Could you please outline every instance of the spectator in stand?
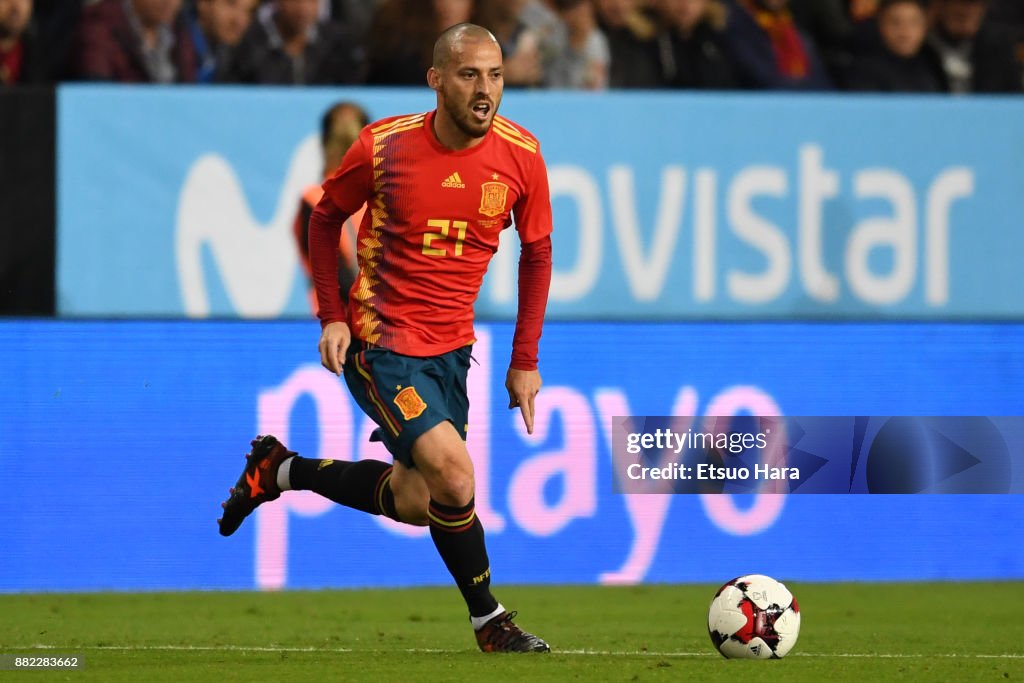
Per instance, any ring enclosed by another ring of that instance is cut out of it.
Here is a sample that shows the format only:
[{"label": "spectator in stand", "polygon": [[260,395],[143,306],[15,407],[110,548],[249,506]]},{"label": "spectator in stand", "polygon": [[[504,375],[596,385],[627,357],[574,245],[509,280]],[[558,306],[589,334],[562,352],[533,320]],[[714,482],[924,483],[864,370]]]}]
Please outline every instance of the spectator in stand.
[{"label": "spectator in stand", "polygon": [[1014,53],[1019,68],[1024,73],[1024,2],[1020,0],[991,0],[989,11],[989,17],[993,24],[1004,26],[1009,34],[1014,46]]},{"label": "spectator in stand", "polygon": [[477,0],[472,22],[488,29],[498,40],[504,59],[504,85],[509,86],[540,86],[544,79],[544,61],[542,53],[542,34],[539,30],[528,25],[522,18],[522,14],[529,0]]},{"label": "spectator in stand", "polygon": [[[369,122],[368,114],[358,105],[352,102],[339,102],[329,108],[321,119],[320,138],[324,161],[322,179],[329,178],[340,165],[345,154],[358,138],[361,131]],[[311,309],[315,316],[317,312],[317,299],[314,292],[308,240],[309,232],[309,221],[313,210],[324,194],[321,183],[314,183],[304,190],[299,209],[294,222],[293,230],[302,265],[306,275]],[[358,272],[355,250],[358,227],[365,211],[365,205],[351,216],[342,227],[338,248],[338,283],[342,302],[347,304],[350,289]]]},{"label": "spectator in stand", "polygon": [[434,11],[435,24],[440,27],[442,31],[457,24],[469,22],[470,18],[472,17],[475,6],[474,0],[432,0],[432,4]]},{"label": "spectator in stand", "polygon": [[197,53],[198,68],[196,81],[202,83],[209,83],[220,79],[219,73],[229,61],[231,50],[237,47],[251,24],[257,0],[196,0],[194,14],[191,18],[191,34]]},{"label": "spectator in stand", "polygon": [[539,40],[542,69],[546,69],[552,59],[563,50],[568,39],[567,27],[560,16],[556,6],[556,0],[528,0],[523,4],[520,14],[520,19],[528,28],[537,34]]},{"label": "spectator in stand", "polygon": [[661,69],[655,35],[655,23],[640,10],[636,0],[595,0],[598,25],[608,40],[610,55],[609,84],[610,88],[656,88],[662,86]]},{"label": "spectator in stand", "polygon": [[659,0],[658,5],[662,26],[658,39],[660,61],[665,86],[680,89],[728,89],[737,86],[733,67],[723,47],[723,29],[725,25],[725,8],[715,0]]},{"label": "spectator in stand", "polygon": [[876,17],[881,43],[879,47],[857,58],[849,76],[848,89],[861,91],[934,93],[946,91],[943,74],[936,55],[926,43],[928,21],[924,0],[881,0]]},{"label": "spectator in stand", "polygon": [[0,0],[0,87],[44,83],[49,80],[44,59],[45,53],[38,39],[32,22],[33,0]]},{"label": "spectator in stand", "polygon": [[39,44],[46,47],[39,56],[44,63],[43,68],[49,81],[57,81],[66,77],[72,40],[82,12],[83,0],[33,0],[33,19],[32,24]]},{"label": "spectator in stand", "polygon": [[264,84],[294,85],[356,84],[365,81],[366,62],[361,38],[339,24],[318,20],[318,0],[273,0],[257,9],[256,19],[232,56],[225,70],[225,80],[230,82]]},{"label": "spectator in stand", "polygon": [[450,26],[468,21],[473,11],[473,0],[384,0],[377,8],[372,20],[367,37],[369,64],[368,83],[382,85],[422,85],[433,60],[433,48],[437,35]]},{"label": "spectator in stand", "polygon": [[1012,39],[1004,28],[985,22],[988,0],[932,0],[934,23],[928,42],[938,53],[950,93],[1001,93],[1020,92],[1022,88],[1021,68],[1015,57]]},{"label": "spectator in stand", "polygon": [[555,8],[566,29],[566,40],[561,51],[554,55],[546,70],[545,86],[554,88],[571,89],[602,90],[608,88],[608,79],[610,56],[607,40],[597,25],[594,10],[590,0],[555,0]]},{"label": "spectator in stand", "polygon": [[738,80],[741,86],[754,89],[818,90],[831,89],[832,85],[812,41],[799,31],[788,8],[788,0],[729,0],[727,24],[724,33],[727,49],[735,67]]},{"label": "spectator in stand", "polygon": [[180,13],[181,0],[100,0],[83,8],[71,50],[69,70],[73,77],[86,80],[99,80],[129,83],[171,83],[194,82],[196,74],[196,53],[187,27]]},{"label": "spectator in stand", "polygon": [[856,54],[877,47],[878,41],[873,17],[876,10],[876,1],[852,3],[847,0],[790,0],[789,4],[794,20],[800,29],[813,40],[829,74],[834,83],[845,84]]},{"label": "spectator in stand", "polygon": [[874,19],[880,0],[847,0],[847,8],[850,17],[854,24]]},{"label": "spectator in stand", "polygon": [[319,0],[319,11],[318,16],[321,21],[331,21],[348,27],[353,34],[360,36],[364,36],[369,28],[375,8],[380,3],[376,0]]},{"label": "spectator in stand", "polygon": [[[344,25],[357,35],[364,35],[369,26],[376,7],[382,0],[317,0],[317,17],[319,21],[336,23]],[[274,0],[257,0],[257,6],[269,4]],[[198,0],[186,0],[189,4],[194,5]]]},{"label": "spectator in stand", "polygon": [[837,43],[845,45],[852,33],[854,21],[851,16],[851,9],[846,0],[789,0],[789,8],[798,26],[816,40],[819,49],[823,51],[826,45]]}]

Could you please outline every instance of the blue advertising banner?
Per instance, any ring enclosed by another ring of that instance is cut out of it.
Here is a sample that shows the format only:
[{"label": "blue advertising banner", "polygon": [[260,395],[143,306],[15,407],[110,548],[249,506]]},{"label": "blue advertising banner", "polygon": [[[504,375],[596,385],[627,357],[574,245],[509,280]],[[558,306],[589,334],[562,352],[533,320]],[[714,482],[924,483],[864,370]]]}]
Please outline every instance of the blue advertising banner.
[{"label": "blue advertising banner", "polygon": [[[507,92],[501,112],[538,136],[548,165],[555,224],[550,314],[555,319],[816,318],[898,319],[1024,318],[1017,254],[1024,252],[1024,99],[1015,98],[878,97],[845,95],[629,93],[584,94]],[[376,118],[434,108],[433,93],[427,89],[148,89],[70,85],[59,90],[59,195],[58,310],[65,316],[261,317],[308,316],[308,300],[290,229],[303,188],[319,180],[321,160],[316,131],[321,112],[334,100],[357,100]],[[517,249],[512,236],[496,256],[477,307],[481,317],[514,318]]]},{"label": "blue advertising banner", "polygon": [[[1024,507],[1016,495],[626,495],[613,493],[611,446],[614,415],[1024,415],[1024,325],[770,324],[559,324],[548,325],[542,345],[543,390],[538,398],[534,435],[526,434],[517,411],[508,411],[503,385],[512,329],[510,323],[479,326],[469,387],[472,408],[468,442],[475,461],[478,512],[486,528],[496,582],[560,583],[715,582],[754,571],[804,581],[1024,578],[1024,545],[1007,542],[1008,530],[1024,527]],[[371,427],[337,378],[317,365],[315,322],[94,322],[0,321],[0,461],[9,481],[0,502],[0,591],[361,586],[447,584],[448,576],[424,530],[357,513],[307,492],[290,492],[260,509],[229,539],[217,535],[219,505],[238,476],[251,436],[271,432],[305,456],[350,459],[386,457],[379,445],[366,442]],[[1022,475],[1018,467],[1007,475],[1016,487]]]}]

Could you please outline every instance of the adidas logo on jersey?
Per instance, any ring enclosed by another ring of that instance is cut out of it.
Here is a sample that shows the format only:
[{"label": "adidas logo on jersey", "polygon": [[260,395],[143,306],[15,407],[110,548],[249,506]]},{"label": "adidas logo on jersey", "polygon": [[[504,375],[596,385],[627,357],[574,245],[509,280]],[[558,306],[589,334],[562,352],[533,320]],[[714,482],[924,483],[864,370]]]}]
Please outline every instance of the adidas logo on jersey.
[{"label": "adidas logo on jersey", "polygon": [[447,188],[456,188],[463,189],[467,186],[463,182],[458,172],[455,172],[442,182],[442,187]]}]

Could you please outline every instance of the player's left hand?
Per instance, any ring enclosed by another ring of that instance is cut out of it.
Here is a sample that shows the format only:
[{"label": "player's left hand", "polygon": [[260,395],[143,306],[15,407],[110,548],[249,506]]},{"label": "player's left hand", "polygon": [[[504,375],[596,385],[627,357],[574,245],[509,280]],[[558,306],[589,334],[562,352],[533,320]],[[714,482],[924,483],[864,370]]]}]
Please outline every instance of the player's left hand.
[{"label": "player's left hand", "polygon": [[321,359],[321,365],[339,377],[342,373],[347,350],[351,342],[351,333],[347,324],[339,321],[330,323],[323,328],[318,347]]},{"label": "player's left hand", "polygon": [[527,371],[510,368],[507,373],[505,385],[509,395],[509,410],[519,406],[528,434],[533,434],[534,418],[534,400],[542,385],[541,377],[538,370]]}]

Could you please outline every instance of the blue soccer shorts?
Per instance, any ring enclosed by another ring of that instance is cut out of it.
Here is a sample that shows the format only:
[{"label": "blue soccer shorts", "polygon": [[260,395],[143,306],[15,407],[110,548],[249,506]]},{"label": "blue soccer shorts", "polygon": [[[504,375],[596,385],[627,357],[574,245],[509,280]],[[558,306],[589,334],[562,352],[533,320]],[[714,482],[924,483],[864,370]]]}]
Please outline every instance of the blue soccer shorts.
[{"label": "blue soccer shorts", "polygon": [[466,440],[469,404],[467,386],[467,378],[471,357],[471,346],[465,346],[441,355],[421,358],[403,355],[353,339],[344,364],[344,378],[349,389],[359,406],[378,426],[371,436],[371,441],[382,441],[395,459],[410,468],[414,467],[412,447],[418,437],[441,422],[450,421],[462,439]]}]

